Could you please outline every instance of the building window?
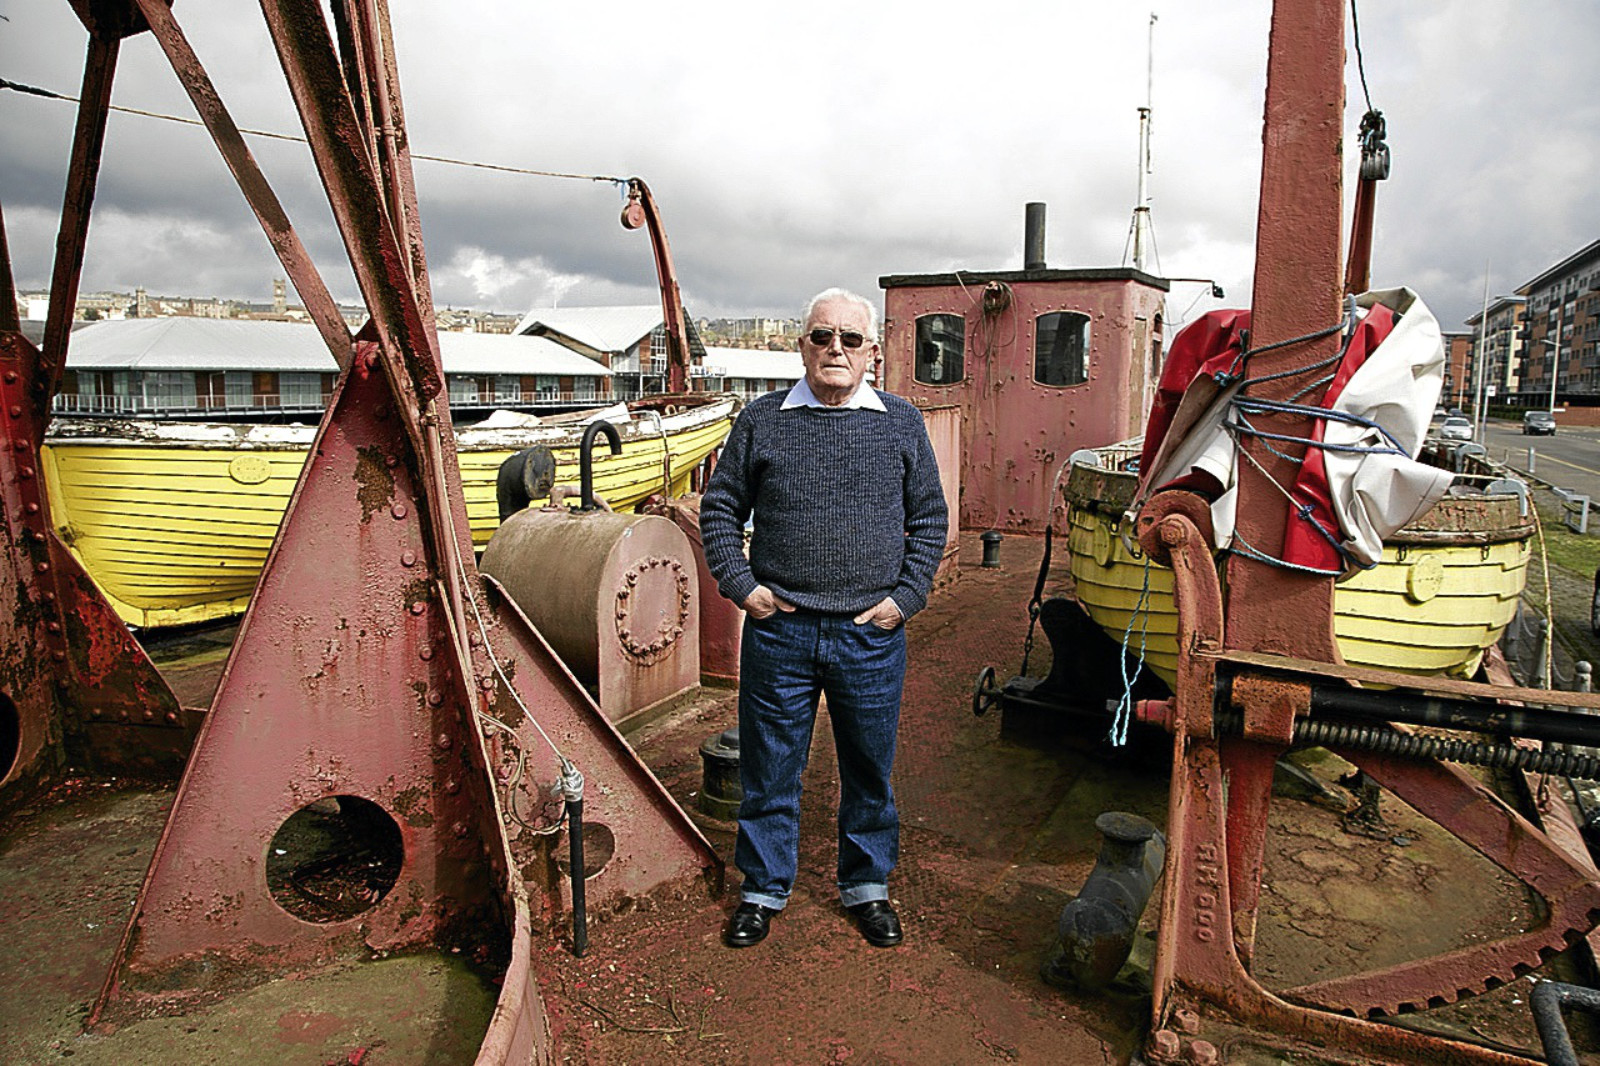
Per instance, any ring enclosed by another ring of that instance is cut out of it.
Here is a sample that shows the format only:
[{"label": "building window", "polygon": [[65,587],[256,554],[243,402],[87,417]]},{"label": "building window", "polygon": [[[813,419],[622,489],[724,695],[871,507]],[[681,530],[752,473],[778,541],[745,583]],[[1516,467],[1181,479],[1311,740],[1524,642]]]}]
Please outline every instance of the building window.
[{"label": "building window", "polygon": [[195,408],[197,404],[197,393],[194,373],[176,372],[146,372],[143,378],[146,403],[151,406],[161,408]]},{"label": "building window", "polygon": [[521,380],[519,375],[496,375],[494,382],[494,398],[496,403],[514,402],[520,402],[520,384]]},{"label": "building window", "polygon": [[557,375],[536,375],[536,390],[540,399],[553,400],[557,398],[559,393],[559,379]]},{"label": "building window", "polygon": [[1085,314],[1068,311],[1042,313],[1036,320],[1034,380],[1041,384],[1061,387],[1079,385],[1088,381],[1089,319]]},{"label": "building window", "polygon": [[225,405],[230,408],[247,408],[252,405],[253,395],[253,376],[250,371],[226,371],[224,375],[224,387]]},{"label": "building window", "polygon": [[947,385],[959,383],[964,375],[964,317],[953,314],[928,314],[916,318],[914,376],[918,383],[929,385]]},{"label": "building window", "polygon": [[321,408],[322,402],[321,373],[287,372],[279,375],[280,404],[285,407],[304,408]]},{"label": "building window", "polygon": [[479,402],[479,381],[475,376],[467,375],[449,377],[449,400],[452,405],[467,404],[475,404]]}]

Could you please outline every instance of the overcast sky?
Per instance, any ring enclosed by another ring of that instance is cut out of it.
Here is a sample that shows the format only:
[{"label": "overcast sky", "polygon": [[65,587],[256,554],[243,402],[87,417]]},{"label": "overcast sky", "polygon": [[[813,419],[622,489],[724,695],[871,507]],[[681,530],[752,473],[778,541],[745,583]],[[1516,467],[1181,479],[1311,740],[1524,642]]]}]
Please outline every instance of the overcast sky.
[{"label": "overcast sky", "polygon": [[[1047,257],[1052,267],[1122,265],[1137,182],[1137,108],[1145,101],[1148,16],[1156,12],[1152,196],[1159,274],[1216,278],[1232,307],[1249,303],[1270,0],[1166,0],[1153,4],[1043,0],[964,5],[915,3],[531,2],[390,0],[413,152],[529,168],[645,178],[659,201],[691,316],[792,315],[810,293],[837,283],[877,298],[882,274],[1020,268],[1024,202],[1049,203]],[[1394,174],[1379,189],[1373,284],[1413,286],[1452,330],[1480,306],[1486,261],[1493,291],[1509,291],[1600,236],[1600,4],[1592,0],[1360,0],[1367,84],[1387,119]],[[620,228],[617,186],[416,163],[416,176],[437,305],[517,312],[536,306],[652,302],[656,292],[647,237]],[[82,289],[268,300],[281,269],[203,129],[124,114],[112,114]],[[0,91],[0,193],[18,287],[46,287],[75,110],[70,104]],[[247,0],[177,0],[174,11],[241,127],[300,133],[258,6]],[[0,78],[76,96],[86,39],[66,0],[0,0]],[[304,145],[254,139],[251,145],[338,298],[358,297]],[[192,118],[193,111],[153,38],[125,42],[113,102]],[[1348,67],[1346,199],[1354,182],[1355,134],[1364,106],[1352,47]],[[1198,286],[1175,284],[1168,314],[1179,321],[1216,305]]]}]

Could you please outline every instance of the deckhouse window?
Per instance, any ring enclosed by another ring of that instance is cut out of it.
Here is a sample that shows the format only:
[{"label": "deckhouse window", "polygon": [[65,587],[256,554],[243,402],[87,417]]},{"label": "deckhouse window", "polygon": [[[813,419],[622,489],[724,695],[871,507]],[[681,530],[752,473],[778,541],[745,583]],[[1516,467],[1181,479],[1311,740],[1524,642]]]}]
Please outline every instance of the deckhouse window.
[{"label": "deckhouse window", "polygon": [[914,376],[918,383],[929,385],[947,385],[959,383],[964,377],[964,344],[965,321],[962,316],[953,314],[928,314],[916,318]]},{"label": "deckhouse window", "polygon": [[1034,380],[1041,384],[1060,387],[1079,385],[1088,381],[1089,317],[1083,313],[1068,311],[1042,313],[1036,320]]}]

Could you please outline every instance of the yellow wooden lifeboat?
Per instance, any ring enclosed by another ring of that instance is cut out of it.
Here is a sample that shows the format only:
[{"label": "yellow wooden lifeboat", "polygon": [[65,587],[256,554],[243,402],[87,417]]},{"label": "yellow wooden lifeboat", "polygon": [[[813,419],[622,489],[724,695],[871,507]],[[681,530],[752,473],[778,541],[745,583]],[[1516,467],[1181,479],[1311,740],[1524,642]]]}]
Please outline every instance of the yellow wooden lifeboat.
[{"label": "yellow wooden lifeboat", "polygon": [[[315,427],[93,419],[55,419],[41,456],[57,535],[75,553],[125,622],[142,628],[192,624],[235,615],[244,611],[308,453]],[[618,510],[628,509],[653,492],[687,492],[691,473],[727,437],[738,402],[733,397],[710,396],[666,413],[635,411],[618,425],[624,448],[618,456],[594,449],[594,490]],[[495,483],[499,465],[515,451],[544,443],[557,457],[557,483],[578,484],[581,422],[525,424],[458,426],[457,457],[474,544],[482,548],[498,525]]]},{"label": "yellow wooden lifeboat", "polygon": [[[1334,631],[1343,658],[1350,664],[1415,674],[1470,677],[1513,618],[1525,583],[1534,527],[1519,495],[1474,493],[1447,496],[1423,516],[1385,541],[1381,563],[1336,584]],[[1174,683],[1177,656],[1171,570],[1146,560],[1124,516],[1134,499],[1138,474],[1113,467],[1137,450],[1106,450],[1107,467],[1073,464],[1062,488],[1068,512],[1070,565],[1080,605],[1103,630],[1137,656],[1142,646],[1145,663],[1170,686]]]}]

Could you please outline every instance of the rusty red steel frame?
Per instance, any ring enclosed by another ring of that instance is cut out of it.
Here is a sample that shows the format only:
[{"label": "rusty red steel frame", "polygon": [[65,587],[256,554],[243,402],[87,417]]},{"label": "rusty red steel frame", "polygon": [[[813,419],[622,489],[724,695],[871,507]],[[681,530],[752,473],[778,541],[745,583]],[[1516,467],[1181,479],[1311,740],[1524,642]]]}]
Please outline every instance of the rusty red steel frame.
[{"label": "rusty red steel frame", "polygon": [[184,709],[99,590],[57,536],[41,452],[64,362],[109,110],[111,85],[122,38],[144,27],[130,11],[92,11],[80,3],[78,10],[90,32],[73,151],[64,197],[42,350],[21,333],[3,217],[0,221],[0,440],[0,548],[9,572],[0,589],[0,808],[22,802],[73,769],[169,779],[182,768],[200,717]]},{"label": "rusty red steel frame", "polygon": [[[1171,1036],[1178,1013],[1188,1009],[1297,1041],[1417,1066],[1451,1063],[1509,1066],[1538,1060],[1369,1019],[1437,1006],[1499,985],[1531,970],[1593,926],[1600,909],[1600,885],[1592,868],[1584,867],[1477,781],[1449,766],[1336,747],[1332,749],[1518,880],[1543,901],[1544,919],[1533,929],[1437,956],[1296,988],[1267,990],[1249,969],[1260,868],[1237,860],[1236,838],[1262,836],[1272,783],[1249,775],[1251,765],[1287,752],[1295,720],[1310,708],[1310,680],[1344,676],[1345,672],[1323,672],[1317,663],[1233,652],[1224,647],[1222,599],[1211,548],[1169,493],[1152,498],[1140,520],[1142,546],[1173,567],[1180,655],[1176,696],[1168,703],[1140,708],[1141,718],[1161,723],[1175,735],[1168,827],[1169,849],[1155,972],[1154,1028]],[[1222,667],[1230,671],[1233,706],[1244,714],[1243,736],[1218,737],[1215,701]],[[1466,694],[1487,687],[1431,681],[1430,688]],[[1263,813],[1260,826],[1241,822],[1240,811]]]},{"label": "rusty red steel frame", "polygon": [[[1298,988],[1269,991],[1251,973],[1274,764],[1290,745],[1297,720],[1309,713],[1312,683],[1414,685],[1416,681],[1345,668],[1332,638],[1332,579],[1233,553],[1227,559],[1226,599],[1217,573],[1206,506],[1188,492],[1157,492],[1137,520],[1142,547],[1157,560],[1171,562],[1178,612],[1179,665],[1174,699],[1140,707],[1140,717],[1164,725],[1174,736],[1167,875],[1155,972],[1152,1055],[1171,1054],[1180,1012],[1191,1010],[1356,1056],[1410,1063],[1526,1064],[1525,1057],[1370,1020],[1453,1001],[1514,979],[1586,933],[1600,915],[1600,884],[1594,874],[1465,773],[1439,764],[1329,746],[1543,899],[1545,916],[1534,929],[1450,953]],[[1253,318],[1252,397],[1288,400],[1317,372],[1310,365],[1337,352],[1340,311],[1339,149],[1343,107],[1343,0],[1276,0],[1272,18]],[[1300,446],[1242,438],[1236,537],[1264,556],[1280,556],[1290,504],[1281,485],[1293,483]],[[1306,438],[1310,419],[1288,414],[1265,417],[1266,430],[1290,438]],[[1428,691],[1482,699],[1488,687],[1436,680]],[[1240,717],[1243,730],[1220,735],[1217,720],[1221,710]]]},{"label": "rusty red steel frame", "polygon": [[[318,0],[262,0],[262,8],[371,318],[354,339],[164,0],[74,0],[91,40],[43,353],[20,337],[8,256],[0,283],[0,392],[7,430],[0,471],[6,545],[17,578],[0,597],[0,666],[14,685],[16,764],[6,779],[40,779],[66,763],[180,766],[194,729],[142,651],[51,531],[38,457],[67,346],[119,39],[149,29],[162,45],[342,371],[199,735],[91,1024],[152,1004],[169,1007],[350,952],[495,941],[510,961],[479,1063],[550,1062],[556,1053],[531,965],[534,926],[554,936],[571,905],[556,846],[563,825],[545,790],[574,767],[596,784],[584,801],[590,834],[606,843],[588,869],[587,899],[602,907],[687,877],[721,889],[721,860],[514,605],[476,571],[442,379],[387,8],[383,0],[334,0],[332,31]],[[275,835],[295,813],[332,799],[373,804],[395,825],[403,855],[393,883],[361,915],[318,923],[290,914],[268,886],[267,855]]]}]

